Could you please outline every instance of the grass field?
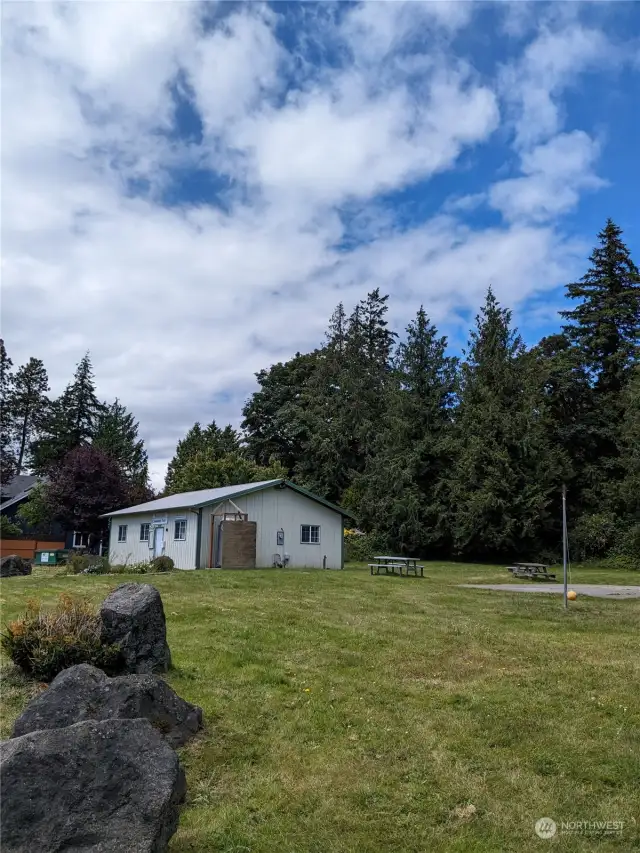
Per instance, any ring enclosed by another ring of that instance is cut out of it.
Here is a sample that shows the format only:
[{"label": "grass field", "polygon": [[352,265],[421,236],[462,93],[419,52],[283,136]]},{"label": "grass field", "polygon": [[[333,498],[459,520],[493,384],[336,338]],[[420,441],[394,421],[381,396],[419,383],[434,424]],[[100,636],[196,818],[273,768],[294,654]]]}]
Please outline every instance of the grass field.
[{"label": "grass field", "polygon": [[[173,853],[375,853],[463,852],[640,850],[640,602],[579,598],[565,614],[560,596],[510,594],[457,588],[459,582],[501,582],[510,578],[503,568],[427,563],[424,579],[369,576],[366,567],[350,567],[343,572],[268,571],[175,573],[151,577],[36,577],[7,579],[2,586],[2,621],[18,616],[28,595],[52,602],[62,590],[85,594],[97,603],[122,580],[151,580],[162,592],[175,668],[167,678],[180,695],[203,706],[207,726],[201,736],[181,751],[189,787],[188,802],[169,850]],[[533,823],[542,816],[560,821],[624,821],[621,835],[603,836],[561,830],[551,841],[537,838]],[[30,690],[11,672],[3,688],[2,729],[6,737]],[[640,583],[639,573],[574,569],[573,582]]]}]

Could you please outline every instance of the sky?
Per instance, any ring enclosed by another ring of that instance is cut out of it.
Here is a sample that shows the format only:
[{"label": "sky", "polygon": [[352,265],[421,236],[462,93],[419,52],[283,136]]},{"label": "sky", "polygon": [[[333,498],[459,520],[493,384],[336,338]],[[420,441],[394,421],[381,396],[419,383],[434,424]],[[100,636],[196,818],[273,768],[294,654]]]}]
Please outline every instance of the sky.
[{"label": "sky", "polygon": [[564,285],[585,273],[589,254],[608,216],[619,224],[636,260],[640,264],[640,120],[640,3],[503,2],[230,3],[150,2],[2,3],[2,334],[14,365],[38,356],[48,369],[53,395],[62,392],[84,352],[90,350],[100,399],[120,399],[137,416],[148,449],[153,483],[160,487],[177,441],[195,421],[240,424],[242,405],[256,387],[254,372],[320,344],[331,312],[341,300],[349,310],[375,286],[390,294],[390,323],[400,332],[422,304],[456,351],[462,346],[489,284],[512,315],[527,343],[558,327]]}]

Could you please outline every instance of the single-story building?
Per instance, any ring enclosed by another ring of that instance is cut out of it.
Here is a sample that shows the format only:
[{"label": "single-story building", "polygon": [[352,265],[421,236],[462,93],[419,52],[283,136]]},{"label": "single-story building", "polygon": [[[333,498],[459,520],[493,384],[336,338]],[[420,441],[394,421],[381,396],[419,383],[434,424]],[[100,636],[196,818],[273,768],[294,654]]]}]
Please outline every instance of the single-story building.
[{"label": "single-story building", "polygon": [[261,568],[290,565],[295,567],[339,569],[343,567],[344,519],[350,515],[343,509],[287,480],[273,480],[176,494],[106,514],[110,521],[109,560],[116,565],[148,560],[159,555],[171,556],[176,567],[182,569],[220,568]]}]

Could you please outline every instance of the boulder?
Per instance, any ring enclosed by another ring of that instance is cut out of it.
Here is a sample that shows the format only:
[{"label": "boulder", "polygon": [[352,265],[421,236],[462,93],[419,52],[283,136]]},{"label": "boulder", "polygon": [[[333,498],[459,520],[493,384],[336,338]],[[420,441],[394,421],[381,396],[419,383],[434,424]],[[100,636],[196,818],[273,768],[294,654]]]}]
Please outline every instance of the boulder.
[{"label": "boulder", "polygon": [[157,589],[149,584],[127,583],[119,586],[102,602],[100,613],[103,625],[102,638],[106,644],[118,643],[123,653],[125,671],[129,673],[146,673],[167,671],[171,664],[170,650],[166,638],[166,622],[161,598]]},{"label": "boulder", "polygon": [[63,850],[81,853],[165,853],[169,840],[177,829],[180,806],[186,794],[185,776],[176,754],[146,719],[86,721],[61,729],[37,731],[0,743],[0,782],[2,789],[2,807],[0,818],[3,853],[56,853]]},{"label": "boulder", "polygon": [[180,698],[160,677],[153,675],[132,675],[110,678],[100,670],[88,664],[80,664],[62,671],[53,681],[50,686],[31,701],[14,724],[13,738],[35,731],[61,728],[86,720],[126,719],[145,718],[161,733],[172,747],[181,746],[197,732],[202,724],[202,709]]},{"label": "boulder", "polygon": [[4,557],[0,561],[0,577],[23,576],[32,574],[32,565],[29,561],[16,555],[9,555]]}]

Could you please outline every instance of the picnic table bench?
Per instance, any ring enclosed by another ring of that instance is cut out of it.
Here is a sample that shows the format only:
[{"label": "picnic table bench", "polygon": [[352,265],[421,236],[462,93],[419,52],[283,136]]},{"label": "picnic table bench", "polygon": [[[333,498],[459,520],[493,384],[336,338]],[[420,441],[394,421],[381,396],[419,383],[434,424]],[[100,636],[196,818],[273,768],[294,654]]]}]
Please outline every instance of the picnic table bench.
[{"label": "picnic table bench", "polygon": [[424,566],[419,564],[417,558],[412,558],[389,556],[374,556],[375,563],[369,563],[370,571],[371,575],[379,575],[383,569],[386,575],[392,574],[396,575],[396,570],[401,577],[404,569],[407,577],[411,572],[416,578],[420,572],[420,577],[424,577],[423,572]]},{"label": "picnic table bench", "polygon": [[544,564],[534,563],[519,563],[519,562],[507,567],[507,570],[513,573],[514,577],[518,577],[527,578],[533,580],[555,580],[557,575],[549,573],[549,566]]}]

